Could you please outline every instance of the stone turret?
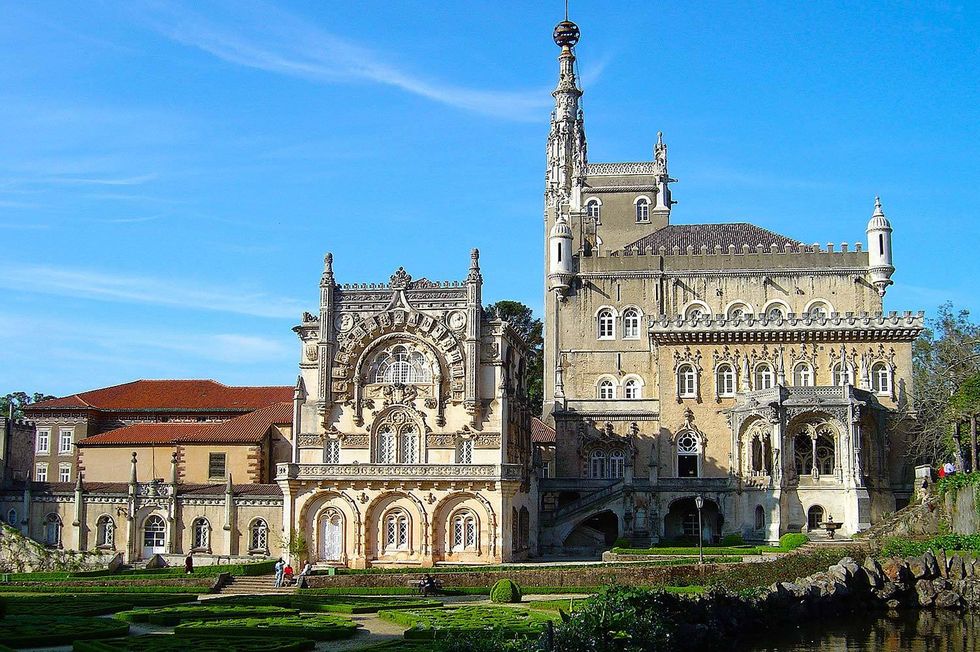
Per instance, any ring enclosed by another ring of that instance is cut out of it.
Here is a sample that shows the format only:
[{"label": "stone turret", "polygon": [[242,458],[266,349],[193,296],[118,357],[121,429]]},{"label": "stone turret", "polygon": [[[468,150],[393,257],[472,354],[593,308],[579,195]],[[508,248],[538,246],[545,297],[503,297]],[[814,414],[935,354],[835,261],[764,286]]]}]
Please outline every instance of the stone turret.
[{"label": "stone turret", "polygon": [[874,211],[866,229],[868,240],[869,270],[872,283],[880,295],[884,296],[887,286],[893,283],[891,277],[895,270],[892,254],[892,227],[884,214],[879,197],[876,197]]}]

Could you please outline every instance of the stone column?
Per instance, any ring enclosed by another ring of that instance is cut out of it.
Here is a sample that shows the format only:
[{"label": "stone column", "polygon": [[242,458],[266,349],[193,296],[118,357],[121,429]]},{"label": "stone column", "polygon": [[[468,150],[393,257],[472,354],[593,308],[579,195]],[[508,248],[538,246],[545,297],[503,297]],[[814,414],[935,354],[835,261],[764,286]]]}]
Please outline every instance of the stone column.
[{"label": "stone column", "polygon": [[224,501],[224,522],[223,529],[225,533],[226,554],[231,555],[236,554],[235,545],[235,538],[236,533],[234,515],[234,498],[232,476],[230,471],[227,476],[226,483]]}]

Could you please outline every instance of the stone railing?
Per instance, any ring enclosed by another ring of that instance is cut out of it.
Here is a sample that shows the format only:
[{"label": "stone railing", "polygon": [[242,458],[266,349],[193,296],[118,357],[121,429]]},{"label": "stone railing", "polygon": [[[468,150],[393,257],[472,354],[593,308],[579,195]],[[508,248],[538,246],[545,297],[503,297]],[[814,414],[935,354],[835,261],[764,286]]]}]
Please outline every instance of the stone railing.
[{"label": "stone railing", "polygon": [[656,161],[645,161],[641,162],[589,163],[587,169],[587,176],[609,176],[632,175],[655,175],[660,173],[661,169]]},{"label": "stone railing", "polygon": [[492,465],[470,464],[306,464],[285,463],[277,465],[277,480],[297,479],[301,480],[340,479],[377,479],[484,480],[519,480],[521,476],[521,466],[514,464]]}]

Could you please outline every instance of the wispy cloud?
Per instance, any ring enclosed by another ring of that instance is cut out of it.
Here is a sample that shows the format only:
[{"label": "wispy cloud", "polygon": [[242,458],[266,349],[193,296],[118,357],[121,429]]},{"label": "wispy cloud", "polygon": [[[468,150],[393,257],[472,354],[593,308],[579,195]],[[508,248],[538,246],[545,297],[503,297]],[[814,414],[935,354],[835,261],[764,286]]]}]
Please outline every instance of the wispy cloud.
[{"label": "wispy cloud", "polygon": [[159,213],[158,215],[154,215],[141,217],[121,218],[101,219],[93,220],[96,222],[112,224],[120,224],[141,223],[159,220],[165,216]]},{"label": "wispy cloud", "polygon": [[345,39],[268,5],[257,3],[234,3],[235,19],[219,23],[187,7],[172,3],[150,3],[141,7],[139,18],[167,37],[182,44],[202,50],[230,63],[322,83],[365,81],[393,87],[446,105],[510,120],[539,120],[543,109],[552,103],[546,90],[510,91],[473,88],[433,79],[402,69],[386,60],[384,54]]},{"label": "wispy cloud", "polygon": [[157,178],[158,174],[153,173],[130,177],[86,177],[64,176],[44,176],[25,178],[0,179],[0,187],[8,187],[28,184],[49,185],[84,186],[137,186],[145,184]]},{"label": "wispy cloud", "polygon": [[198,310],[214,311],[273,318],[295,318],[305,306],[293,299],[238,287],[201,286],[189,281],[109,273],[101,271],[33,265],[0,264],[0,287],[18,291],[126,303],[159,305]]}]

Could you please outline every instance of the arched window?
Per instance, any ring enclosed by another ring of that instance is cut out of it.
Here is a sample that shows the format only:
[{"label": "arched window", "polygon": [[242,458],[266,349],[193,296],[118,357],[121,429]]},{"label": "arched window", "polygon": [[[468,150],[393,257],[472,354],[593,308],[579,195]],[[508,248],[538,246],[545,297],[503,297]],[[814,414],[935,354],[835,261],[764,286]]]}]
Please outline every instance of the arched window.
[{"label": "arched window", "polygon": [[526,507],[522,507],[519,516],[519,541],[521,549],[526,549],[529,547],[530,531],[530,524],[529,511]]},{"label": "arched window", "polygon": [[682,364],[677,369],[677,392],[679,398],[693,398],[697,397],[697,371],[692,364]]},{"label": "arched window", "polygon": [[609,477],[615,479],[620,479],[624,477],[625,463],[625,453],[621,450],[614,450],[609,456]]},{"label": "arched window", "polygon": [[604,450],[593,450],[590,456],[590,477],[594,479],[602,479],[606,477],[606,456]]},{"label": "arched window", "polygon": [[833,475],[835,466],[835,444],[833,436],[825,432],[821,432],[818,436],[816,442],[816,465],[820,475]]},{"label": "arched window", "polygon": [[269,530],[266,521],[262,519],[256,519],[251,524],[249,530],[249,552],[268,552],[268,534]]},{"label": "arched window", "polygon": [[647,223],[650,221],[649,208],[649,200],[644,197],[638,198],[635,203],[636,217],[636,222],[641,223]]},{"label": "arched window", "polygon": [[474,443],[472,439],[460,439],[457,452],[457,464],[472,464]]},{"label": "arched window", "polygon": [[709,308],[701,303],[694,303],[687,307],[684,314],[686,320],[699,320],[710,314]]},{"label": "arched window", "polygon": [[44,538],[45,544],[49,546],[61,546],[62,522],[59,516],[54,513],[50,513],[45,517]]},{"label": "arched window", "polygon": [[820,529],[821,525],[824,521],[824,509],[818,505],[814,505],[809,508],[807,512],[807,519],[808,529],[812,531]]},{"label": "arched window", "polygon": [[812,368],[807,362],[800,362],[795,365],[793,369],[793,385],[797,387],[809,387],[814,385],[814,377]]},{"label": "arched window", "polygon": [[781,303],[772,303],[765,310],[765,315],[767,319],[772,320],[785,319],[787,315],[787,310]]},{"label": "arched window", "polygon": [[678,436],[676,445],[677,455],[677,473],[678,477],[700,477],[700,443],[698,438],[691,432],[684,432]]},{"label": "arched window", "polygon": [[594,219],[596,223],[600,223],[601,205],[598,199],[591,199],[586,203],[587,215],[588,217]]},{"label": "arched window", "polygon": [[397,457],[397,441],[394,426],[386,425],[380,428],[377,435],[378,447],[377,462],[384,464],[395,464]]},{"label": "arched window", "polygon": [[639,339],[640,335],[640,313],[638,309],[634,308],[627,308],[623,313],[622,317],[623,325],[623,335],[624,339]]},{"label": "arched window", "polygon": [[431,371],[423,354],[410,348],[405,345],[399,344],[379,353],[376,357],[372,366],[371,383],[423,384],[431,382]]},{"label": "arched window", "polygon": [[192,526],[193,538],[192,545],[192,549],[197,550],[210,550],[210,536],[211,526],[206,518],[201,517],[194,520]]},{"label": "arched window", "polygon": [[716,370],[716,392],[719,397],[733,397],[736,392],[736,374],[734,366],[729,363],[721,363]]},{"label": "arched window", "polygon": [[597,385],[598,393],[598,398],[601,400],[610,400],[615,398],[615,390],[613,381],[609,379],[601,379]]},{"label": "arched window", "polygon": [[636,378],[629,378],[624,381],[623,388],[623,397],[626,399],[641,399],[641,386],[640,381]]},{"label": "arched window", "polygon": [[765,512],[764,508],[759,504],[755,509],[755,530],[763,530],[765,526]]},{"label": "arched window", "polygon": [[754,390],[762,390],[771,388],[774,384],[774,376],[772,368],[768,363],[761,363],[756,366],[754,378],[755,382]]},{"label": "arched window", "polygon": [[615,339],[615,317],[613,311],[608,308],[601,309],[597,315],[598,335],[598,339]]},{"label": "arched window", "polygon": [[17,511],[14,509],[9,509],[7,516],[7,523],[12,526],[16,527],[18,525],[17,520]]},{"label": "arched window", "polygon": [[735,303],[730,306],[728,310],[727,317],[730,320],[743,320],[749,317],[752,313],[751,309],[744,303]]},{"label": "arched window", "polygon": [[143,532],[144,553],[153,553],[150,551],[164,551],[166,526],[163,518],[157,515],[151,515],[144,521]]},{"label": "arched window", "polygon": [[807,311],[809,315],[812,319],[827,319],[830,315],[830,310],[827,304],[822,301],[814,301],[808,306]]},{"label": "arched window", "polygon": [[874,392],[880,395],[891,395],[891,372],[886,363],[880,361],[873,364],[871,368],[871,385]]},{"label": "arched window", "polygon": [[419,441],[418,432],[414,425],[402,429],[400,436],[400,462],[404,464],[414,464],[419,462]]},{"label": "arched window", "polygon": [[114,537],[115,525],[113,519],[107,515],[101,515],[97,521],[97,529],[96,543],[97,547],[101,547],[110,548],[114,547]]},{"label": "arched window", "polygon": [[410,530],[410,521],[408,515],[400,509],[389,512],[384,519],[385,535],[385,550],[407,550],[409,546]]},{"label": "arched window", "polygon": [[477,550],[479,541],[479,530],[477,518],[471,511],[467,510],[458,512],[453,516],[452,523],[452,528],[453,532],[452,547],[452,551],[469,550]]},{"label": "arched window", "polygon": [[833,382],[835,386],[840,386],[853,384],[853,377],[852,370],[849,364],[839,362],[833,366]]}]

